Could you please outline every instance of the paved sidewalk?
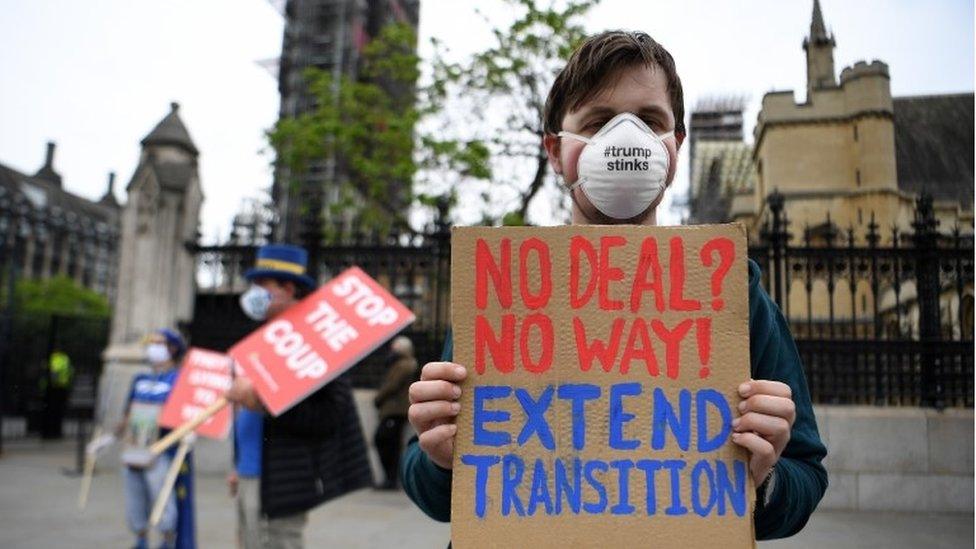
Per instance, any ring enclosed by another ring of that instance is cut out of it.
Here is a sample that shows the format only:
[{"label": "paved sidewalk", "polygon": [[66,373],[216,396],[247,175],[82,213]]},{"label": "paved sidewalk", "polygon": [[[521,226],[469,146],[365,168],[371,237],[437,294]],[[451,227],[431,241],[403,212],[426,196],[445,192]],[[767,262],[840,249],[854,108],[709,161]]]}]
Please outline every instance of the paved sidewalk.
[{"label": "paved sidewalk", "polygon": [[[29,441],[6,441],[0,463],[0,547],[5,549],[34,548],[125,548],[132,544],[124,525],[121,478],[117,471],[103,470],[95,477],[88,509],[83,513],[76,508],[79,480],[61,474],[61,468],[73,466],[72,447],[67,443],[45,444]],[[419,512],[402,493],[384,493],[364,490],[318,508],[311,515],[306,537],[308,547],[370,548],[374,547],[445,548],[450,534],[448,525],[436,523]],[[758,544],[769,549],[832,548],[973,548],[973,515],[925,515],[894,513],[817,512],[802,534],[788,540]],[[197,489],[198,546],[204,549],[234,547],[235,514],[221,477],[199,476]]]}]

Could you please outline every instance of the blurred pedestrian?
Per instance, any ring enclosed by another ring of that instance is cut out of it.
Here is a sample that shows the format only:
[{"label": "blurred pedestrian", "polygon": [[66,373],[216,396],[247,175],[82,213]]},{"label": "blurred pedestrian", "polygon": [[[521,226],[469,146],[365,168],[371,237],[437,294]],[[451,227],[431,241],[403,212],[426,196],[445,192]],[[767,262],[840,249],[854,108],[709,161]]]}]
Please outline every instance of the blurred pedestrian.
[{"label": "blurred pedestrian", "polygon": [[[307,521],[307,511],[320,504],[373,483],[366,447],[348,378],[341,375],[278,417],[271,416],[266,412],[252,383],[245,376],[237,376],[225,397],[237,405],[234,429],[235,470],[228,478],[230,493],[237,498],[238,530],[238,545],[246,549],[296,549],[304,546],[304,531]],[[246,315],[255,320],[269,320],[285,312],[314,289],[314,280],[306,275],[307,253],[303,248],[274,243],[258,249],[256,266],[244,275],[253,284],[241,297],[241,306]]]},{"label": "blurred pedestrian", "polygon": [[43,439],[60,439],[62,435],[62,430],[65,410],[74,376],[74,371],[69,356],[61,350],[56,348],[49,357],[48,367],[40,382],[44,400],[44,411],[41,435]]},{"label": "blurred pedestrian", "polygon": [[393,339],[390,352],[385,361],[386,371],[384,379],[373,401],[379,412],[379,423],[374,436],[374,443],[385,473],[385,481],[376,488],[388,490],[396,490],[397,484],[399,458],[402,447],[403,428],[406,422],[408,409],[410,404],[408,392],[410,384],[416,380],[418,363],[414,356],[413,344],[409,338],[402,336]]},{"label": "blurred pedestrian", "polygon": [[[136,537],[134,548],[144,549],[148,548],[148,522],[152,508],[162,489],[165,477],[176,451],[175,446],[153,459],[148,450],[149,446],[169,431],[158,424],[159,415],[176,382],[179,362],[186,350],[183,340],[178,333],[169,329],[162,329],[147,337],[144,350],[146,360],[151,368],[150,372],[136,375],[127,398],[125,414],[116,431],[125,445],[122,455],[126,518],[130,529]],[[162,537],[160,548],[187,549],[195,547],[192,499],[192,479],[191,458],[188,453],[173,491],[166,503],[157,529]]]}]

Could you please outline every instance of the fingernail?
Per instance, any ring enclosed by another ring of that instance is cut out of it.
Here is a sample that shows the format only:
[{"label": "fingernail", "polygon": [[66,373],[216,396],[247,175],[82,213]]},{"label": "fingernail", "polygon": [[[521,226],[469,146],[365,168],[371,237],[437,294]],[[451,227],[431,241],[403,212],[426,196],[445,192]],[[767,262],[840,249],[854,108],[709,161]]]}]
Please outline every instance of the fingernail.
[{"label": "fingernail", "polygon": [[456,414],[460,411],[460,407],[461,407],[459,403],[452,403],[451,405],[451,409],[452,413]]},{"label": "fingernail", "polygon": [[449,430],[452,433],[456,433],[457,429],[457,425],[455,424],[451,424]]},{"label": "fingernail", "polygon": [[458,375],[462,375],[466,373],[466,369],[462,366],[457,366],[456,368],[456,372]]},{"label": "fingernail", "polygon": [[738,404],[738,410],[741,412],[745,412],[747,406],[745,401],[743,401]]},{"label": "fingernail", "polygon": [[737,418],[732,421],[732,426],[734,429],[738,427],[741,422],[740,419]]},{"label": "fingernail", "polygon": [[744,396],[742,397],[748,396],[751,387],[749,383],[744,383],[739,386],[738,390],[741,396]]},{"label": "fingernail", "polygon": [[461,389],[459,386],[455,385],[453,388],[453,393],[455,398],[459,397],[461,394]]}]

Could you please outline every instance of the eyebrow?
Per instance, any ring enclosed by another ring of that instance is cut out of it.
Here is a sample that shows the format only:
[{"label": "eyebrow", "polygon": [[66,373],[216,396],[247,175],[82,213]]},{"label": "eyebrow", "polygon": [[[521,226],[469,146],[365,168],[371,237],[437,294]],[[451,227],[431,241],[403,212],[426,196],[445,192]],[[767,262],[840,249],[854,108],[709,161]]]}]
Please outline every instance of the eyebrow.
[{"label": "eyebrow", "polygon": [[662,107],[655,105],[642,107],[638,112],[638,115],[642,114],[647,115],[659,115],[663,117],[666,121],[668,119],[667,112]]}]

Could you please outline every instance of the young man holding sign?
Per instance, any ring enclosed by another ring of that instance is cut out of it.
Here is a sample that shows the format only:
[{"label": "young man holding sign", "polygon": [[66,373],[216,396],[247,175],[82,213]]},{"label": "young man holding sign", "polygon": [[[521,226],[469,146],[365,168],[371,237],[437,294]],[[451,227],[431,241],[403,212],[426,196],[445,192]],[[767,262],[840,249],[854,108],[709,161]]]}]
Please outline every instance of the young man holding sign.
[{"label": "young man holding sign", "polygon": [[[309,509],[356,489],[372,485],[372,477],[360,424],[348,379],[340,376],[275,418],[266,411],[251,379],[237,376],[226,397],[240,407],[235,420],[235,471],[228,480],[232,494],[238,498],[238,535],[241,546],[247,549],[299,548],[304,546],[303,535]],[[245,274],[252,286],[241,298],[242,309],[251,319],[271,322],[297,304],[314,286],[314,281],[306,275],[307,253],[303,248],[286,245],[268,245],[259,249],[256,267]],[[307,367],[297,369],[296,375],[314,374],[314,363],[305,362]]]},{"label": "young man holding sign", "polygon": [[[646,34],[614,31],[591,37],[572,56],[551,88],[544,115],[544,142],[553,170],[564,179],[573,202],[574,225],[656,225],[656,209],[674,176],[678,150],[685,137],[682,88],[670,54]],[[751,379],[743,379],[737,391],[742,400],[728,436],[734,444],[748,451],[748,474],[756,487],[755,536],[761,540],[789,536],[801,530],[826,490],[827,476],[821,462],[827,451],[820,439],[799,357],[783,315],[761,287],[758,265],[748,262],[748,321]],[[422,370],[421,381],[411,385],[409,419],[420,435],[406,450],[401,471],[405,491],[429,516],[442,521],[451,520],[451,484],[462,382],[474,372],[452,362],[454,348],[449,340],[443,362],[428,363]],[[528,418],[518,439],[552,440],[543,410],[554,401],[551,390],[536,395],[516,392]],[[514,489],[523,473],[503,463],[490,470],[486,463],[476,464],[478,472],[503,469],[505,491],[492,502],[507,514],[513,508],[520,517],[524,511]],[[491,446],[493,437],[503,437],[495,446],[505,445],[509,435],[498,432],[508,413],[490,410],[482,415],[494,431],[474,431]],[[547,484],[521,487],[539,501],[551,503]],[[697,411],[707,408],[708,395],[699,395]],[[718,368],[723,356],[716,350],[711,369]],[[481,410],[475,393],[475,415]],[[479,512],[483,511],[484,499],[479,499]],[[574,283],[556,279],[560,286]],[[576,395],[575,404],[588,396]],[[653,496],[648,494],[648,515]],[[671,258],[681,250],[671,249]]]}]

